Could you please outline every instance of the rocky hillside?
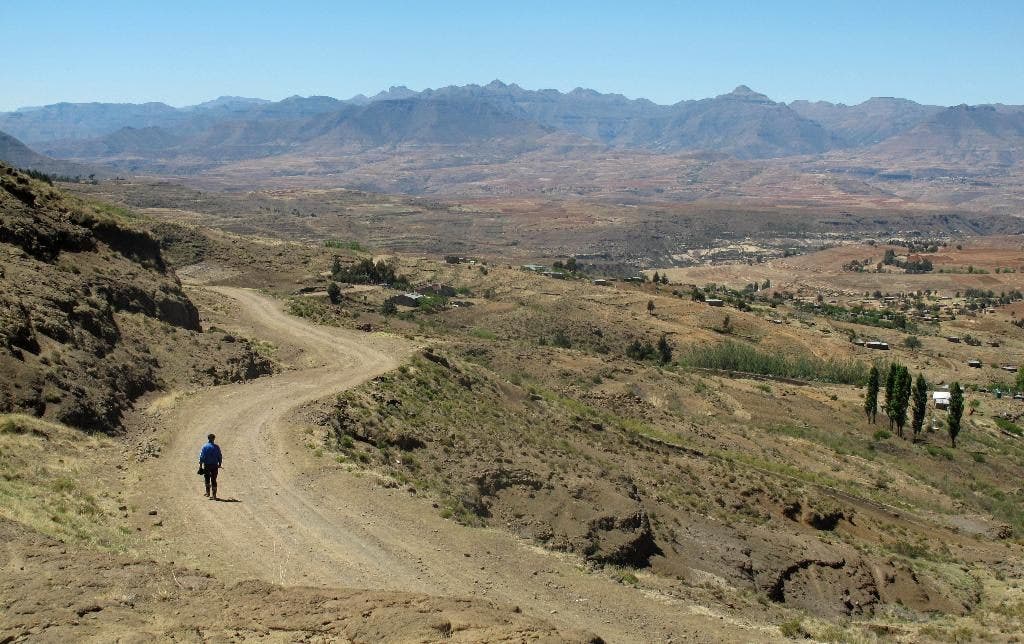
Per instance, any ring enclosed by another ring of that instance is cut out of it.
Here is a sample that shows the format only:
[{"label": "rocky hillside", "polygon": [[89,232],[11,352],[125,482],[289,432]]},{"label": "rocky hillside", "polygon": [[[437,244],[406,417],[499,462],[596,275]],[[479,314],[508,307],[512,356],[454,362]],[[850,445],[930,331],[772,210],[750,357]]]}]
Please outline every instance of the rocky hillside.
[{"label": "rocky hillside", "polygon": [[832,132],[838,143],[844,147],[856,147],[870,145],[907,131],[942,111],[943,107],[919,104],[906,99],[885,97],[875,97],[856,105],[835,104],[823,101],[794,101],[788,106],[802,116],[820,124]]},{"label": "rocky hillside", "polygon": [[943,167],[963,168],[966,173],[972,168],[980,169],[994,166],[1006,168],[1024,161],[1024,112],[1000,110],[993,106],[972,106],[962,105],[943,110],[905,133],[893,137],[865,151],[865,156],[911,168],[937,164]]},{"label": "rocky hillside", "polygon": [[271,363],[256,353],[248,343],[220,333],[203,333],[196,309],[165,262],[156,239],[129,224],[130,212],[79,201],[0,163],[0,368],[6,376],[0,384],[0,412],[21,411],[83,429],[111,432],[118,428],[123,414],[139,396],[167,384],[233,381],[270,372]]}]

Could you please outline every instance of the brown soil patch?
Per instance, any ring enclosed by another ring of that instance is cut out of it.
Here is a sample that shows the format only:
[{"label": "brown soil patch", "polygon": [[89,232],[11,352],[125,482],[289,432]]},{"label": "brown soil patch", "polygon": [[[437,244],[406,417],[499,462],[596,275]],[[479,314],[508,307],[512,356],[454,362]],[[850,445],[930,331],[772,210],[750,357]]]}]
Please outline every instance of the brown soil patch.
[{"label": "brown soil patch", "polygon": [[7,521],[0,521],[0,570],[3,574],[0,583],[0,640],[52,642],[83,641],[264,641],[425,642],[443,640],[470,642],[596,642],[595,636],[558,628],[521,614],[517,608],[469,599],[445,599],[414,594],[316,588],[297,586],[284,587],[256,580],[228,584],[195,569],[85,550],[70,551],[66,544],[39,537]]}]

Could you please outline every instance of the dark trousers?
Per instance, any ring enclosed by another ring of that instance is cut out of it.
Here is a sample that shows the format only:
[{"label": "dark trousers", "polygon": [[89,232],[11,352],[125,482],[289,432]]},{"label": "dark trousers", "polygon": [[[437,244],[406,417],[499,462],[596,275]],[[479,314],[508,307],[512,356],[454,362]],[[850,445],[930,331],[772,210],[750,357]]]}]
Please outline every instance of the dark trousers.
[{"label": "dark trousers", "polygon": [[219,466],[206,464],[204,466],[204,480],[206,492],[210,493],[212,485],[212,491],[216,494],[217,486],[217,477]]}]

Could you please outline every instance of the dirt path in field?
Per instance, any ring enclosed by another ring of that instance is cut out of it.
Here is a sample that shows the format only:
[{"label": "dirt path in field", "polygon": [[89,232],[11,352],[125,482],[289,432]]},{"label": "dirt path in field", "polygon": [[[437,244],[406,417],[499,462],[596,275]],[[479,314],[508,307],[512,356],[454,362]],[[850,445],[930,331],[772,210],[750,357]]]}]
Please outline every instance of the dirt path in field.
[{"label": "dirt path in field", "polygon": [[[440,517],[431,502],[400,488],[387,488],[372,474],[348,471],[326,456],[318,457],[305,444],[308,440],[294,414],[304,404],[329,397],[394,368],[416,348],[397,338],[316,326],[284,313],[277,303],[250,290],[214,288],[236,308],[237,331],[272,343],[298,368],[248,383],[208,388],[180,398],[160,413],[162,455],[141,465],[135,502],[141,510],[156,509],[161,526],[147,528],[147,541],[155,553],[180,565],[196,566],[228,581],[254,578],[286,586],[304,585],[418,592],[447,596],[486,598],[565,627],[589,630],[612,642],[677,640],[740,641],[775,639],[778,633],[666,597],[616,583],[606,573],[585,571],[577,558],[548,552],[496,529],[467,528]],[[202,496],[202,479],[195,474],[198,451],[208,432],[216,433],[225,454],[220,493],[228,502],[213,502]]]}]

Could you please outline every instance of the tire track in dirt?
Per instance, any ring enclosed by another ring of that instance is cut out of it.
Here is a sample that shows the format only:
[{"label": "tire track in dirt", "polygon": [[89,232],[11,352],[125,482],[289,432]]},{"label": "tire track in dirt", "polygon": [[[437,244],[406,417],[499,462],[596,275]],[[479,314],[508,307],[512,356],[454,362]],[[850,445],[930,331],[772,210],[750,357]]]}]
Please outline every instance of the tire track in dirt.
[{"label": "tire track in dirt", "polygon": [[[316,459],[292,417],[297,408],[362,383],[398,366],[414,349],[411,343],[396,338],[317,326],[284,313],[275,301],[245,289],[214,287],[214,291],[238,305],[245,334],[298,350],[304,367],[246,383],[207,388],[183,398],[161,418],[166,444],[161,457],[142,464],[135,502],[141,509],[157,508],[163,525],[151,530],[148,543],[159,556],[199,568],[229,580],[254,578],[285,585],[311,585],[419,592],[449,596],[471,596],[522,607],[525,612],[564,626],[593,631],[612,641],[658,641],[674,637],[708,641],[741,641],[775,639],[778,632],[716,614],[667,596],[647,593],[616,583],[604,574],[582,571],[577,558],[545,551],[497,529],[467,528],[441,518],[430,504],[400,489],[385,489],[375,476],[345,471],[325,458]],[[216,433],[226,455],[221,475],[221,495],[236,502],[211,502],[202,495],[202,481],[195,473],[198,450],[209,432]]]}]

